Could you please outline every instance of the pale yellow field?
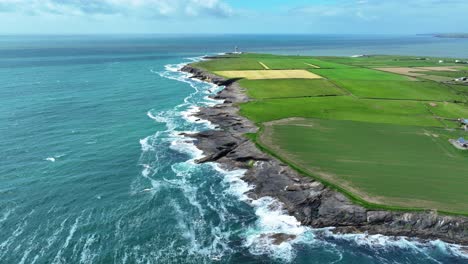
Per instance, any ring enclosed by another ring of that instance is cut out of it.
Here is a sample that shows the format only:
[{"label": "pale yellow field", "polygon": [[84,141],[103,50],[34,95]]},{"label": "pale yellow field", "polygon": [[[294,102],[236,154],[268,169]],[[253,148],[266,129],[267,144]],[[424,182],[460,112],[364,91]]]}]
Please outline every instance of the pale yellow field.
[{"label": "pale yellow field", "polygon": [[[384,67],[382,68],[374,68],[381,71],[383,71],[399,74],[416,77],[423,76],[424,76],[424,74],[420,72],[424,71],[428,71],[422,69],[406,67]],[[418,71],[419,72],[414,72],[414,71]]]},{"label": "pale yellow field", "polygon": [[456,66],[438,66],[436,67],[416,67],[416,69],[427,71],[457,71],[461,68],[463,68],[464,67]]},{"label": "pale yellow field", "polygon": [[439,66],[435,67],[387,67],[375,68],[375,69],[388,72],[399,74],[416,77],[420,77],[425,76],[424,72],[429,71],[456,71],[461,67],[459,66]]},{"label": "pale yellow field", "polygon": [[215,74],[229,78],[244,78],[253,80],[260,79],[321,79],[322,77],[316,74],[310,72],[306,70],[248,70],[246,71],[219,71],[215,72]]}]

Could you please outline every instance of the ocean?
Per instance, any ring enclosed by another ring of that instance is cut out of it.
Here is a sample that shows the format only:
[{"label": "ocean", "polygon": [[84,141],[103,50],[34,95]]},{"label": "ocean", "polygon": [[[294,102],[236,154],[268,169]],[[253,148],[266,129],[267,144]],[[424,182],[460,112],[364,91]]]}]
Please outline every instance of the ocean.
[{"label": "ocean", "polygon": [[[361,263],[468,263],[468,253],[458,246],[436,241],[421,241],[409,238],[361,235],[334,235],[331,229],[315,229],[302,226],[292,217],[284,213],[277,201],[268,197],[253,201],[243,194],[251,187],[241,180],[243,170],[226,171],[214,164],[198,165],[193,161],[203,155],[182,132],[195,132],[213,128],[213,124],[193,116],[199,108],[220,103],[208,97],[223,88],[192,79],[177,70],[186,63],[199,60],[201,56],[230,51],[237,45],[242,51],[288,54],[324,55],[389,54],[428,56],[468,57],[468,39],[441,39],[425,36],[249,35],[154,35],[84,36],[0,36],[0,263]],[[267,235],[277,233],[295,234],[298,238],[278,246],[266,239]]]}]

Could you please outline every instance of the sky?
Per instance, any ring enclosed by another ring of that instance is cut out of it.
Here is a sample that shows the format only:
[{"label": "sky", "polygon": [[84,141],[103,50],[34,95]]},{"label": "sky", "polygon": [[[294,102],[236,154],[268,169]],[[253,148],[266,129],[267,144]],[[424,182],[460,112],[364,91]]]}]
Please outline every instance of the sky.
[{"label": "sky", "polygon": [[257,33],[268,34],[282,33],[299,34],[407,34],[430,33],[457,33],[468,32],[468,0],[0,0],[0,34],[122,34],[133,33],[137,34],[152,33],[212,33],[219,34],[242,33],[253,34]]}]

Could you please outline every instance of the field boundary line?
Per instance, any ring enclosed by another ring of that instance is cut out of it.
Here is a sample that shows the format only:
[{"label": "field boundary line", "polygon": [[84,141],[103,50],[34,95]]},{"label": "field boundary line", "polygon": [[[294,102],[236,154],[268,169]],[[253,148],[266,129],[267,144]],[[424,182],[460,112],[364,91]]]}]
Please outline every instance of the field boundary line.
[{"label": "field boundary line", "polygon": [[258,61],[259,64],[266,70],[270,70],[270,69],[267,65],[262,62]]},{"label": "field boundary line", "polygon": [[314,68],[319,69],[322,67],[315,65],[307,63],[303,63]]}]

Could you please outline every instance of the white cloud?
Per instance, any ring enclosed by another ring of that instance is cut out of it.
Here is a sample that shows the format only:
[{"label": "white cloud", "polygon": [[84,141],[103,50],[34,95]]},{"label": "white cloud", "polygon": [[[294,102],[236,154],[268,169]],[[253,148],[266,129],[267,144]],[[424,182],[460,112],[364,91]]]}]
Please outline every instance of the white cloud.
[{"label": "white cloud", "polygon": [[219,0],[0,0],[0,12],[12,12],[29,14],[33,15],[44,14],[71,15],[113,15],[117,14],[130,16],[157,17],[190,16],[206,16],[224,17],[231,16],[233,12],[230,6]]}]

